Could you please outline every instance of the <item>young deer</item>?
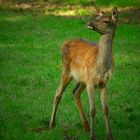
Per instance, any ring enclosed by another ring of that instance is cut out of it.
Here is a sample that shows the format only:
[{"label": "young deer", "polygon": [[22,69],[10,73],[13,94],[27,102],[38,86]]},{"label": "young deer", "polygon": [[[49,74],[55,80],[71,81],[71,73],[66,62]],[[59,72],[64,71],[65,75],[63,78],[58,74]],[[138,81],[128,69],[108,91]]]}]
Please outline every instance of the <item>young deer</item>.
[{"label": "young deer", "polygon": [[[65,89],[72,79],[72,78],[76,80],[77,81],[77,85],[75,87],[73,91],[75,102],[78,108],[83,125],[83,126],[86,130],[90,130],[90,138],[91,140],[95,140],[94,124],[94,120],[96,112],[95,103],[95,88],[99,86],[101,93],[101,101],[104,114],[105,121],[107,134],[109,140],[113,140],[113,138],[110,125],[109,124],[109,116],[108,118],[109,112],[108,107],[106,99],[107,85],[107,83],[113,71],[114,65],[113,54],[112,49],[112,45],[118,18],[118,12],[116,7],[115,6],[112,10],[112,14],[110,15],[106,15],[101,12],[102,14],[93,22],[88,23],[88,28],[92,29],[100,33],[101,35],[100,39],[97,45],[80,39],[76,40],[72,40],[64,44],[62,51],[63,55],[63,67],[62,76],[61,80],[60,85],[56,93],[56,95],[54,99],[53,109],[50,124],[50,128],[54,127],[55,117],[58,105]],[[90,107],[90,127],[89,127],[82,105],[80,98],[80,96],[82,92],[86,87],[87,90],[89,99]]]}]

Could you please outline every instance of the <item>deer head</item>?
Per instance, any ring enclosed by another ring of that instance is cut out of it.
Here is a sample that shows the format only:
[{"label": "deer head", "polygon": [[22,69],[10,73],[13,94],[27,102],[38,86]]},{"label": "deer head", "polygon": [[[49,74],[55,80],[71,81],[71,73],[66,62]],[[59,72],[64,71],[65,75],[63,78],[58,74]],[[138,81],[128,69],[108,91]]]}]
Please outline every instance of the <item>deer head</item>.
[{"label": "deer head", "polygon": [[94,22],[89,22],[87,25],[88,28],[91,29],[92,29],[102,34],[104,34],[114,31],[114,30],[116,27],[118,19],[118,11],[116,7],[115,6],[112,10],[111,15],[107,15],[102,12],[101,11],[99,16],[98,14],[98,16]]}]

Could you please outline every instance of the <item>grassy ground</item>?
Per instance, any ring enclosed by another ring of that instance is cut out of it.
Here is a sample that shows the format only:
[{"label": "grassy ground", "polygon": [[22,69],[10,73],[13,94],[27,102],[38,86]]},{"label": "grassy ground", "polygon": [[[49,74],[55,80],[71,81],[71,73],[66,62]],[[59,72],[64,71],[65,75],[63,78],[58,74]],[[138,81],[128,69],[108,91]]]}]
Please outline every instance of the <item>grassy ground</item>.
[{"label": "grassy ground", "polygon": [[[56,121],[56,127],[52,130],[47,129],[51,114],[53,100],[57,86],[58,85],[61,73],[61,56],[60,47],[65,40],[73,38],[85,38],[85,39],[98,41],[99,35],[92,31],[85,28],[85,26],[81,20],[73,17],[66,17],[48,16],[28,11],[23,11],[19,12],[10,10],[3,10],[0,11],[0,139],[5,140],[60,140],[64,139],[67,140],[85,140],[89,137],[88,133],[83,131],[80,118],[73,99],[71,92],[74,82],[68,87],[63,97],[58,110]],[[139,38],[140,28],[140,24],[130,23],[125,23],[118,26],[113,48],[115,56],[115,64],[116,70],[109,84],[109,88],[108,101],[110,105],[110,117],[114,136],[116,140],[140,140],[140,100],[139,96],[140,90],[140,77],[139,73],[140,69],[140,50],[139,46],[140,42]],[[96,98],[97,108],[97,114],[95,123],[97,139],[102,140],[106,140],[105,128],[101,110],[100,97],[97,90]],[[89,121],[89,104],[87,95],[85,91],[82,96],[82,100],[84,104],[84,108]],[[35,127],[44,129],[46,130],[38,132],[33,131]]]},{"label": "grassy ground", "polygon": [[125,7],[129,6],[134,7],[132,6],[137,7],[139,7],[140,5],[140,1],[138,0],[104,0],[106,1],[98,0],[53,0],[55,1],[51,0],[53,1],[50,0],[49,3],[53,4],[54,3],[65,5],[69,4],[70,5],[74,5],[78,4],[83,5],[88,5],[95,4],[101,6],[113,6],[111,5],[115,6],[113,5],[118,6]]}]

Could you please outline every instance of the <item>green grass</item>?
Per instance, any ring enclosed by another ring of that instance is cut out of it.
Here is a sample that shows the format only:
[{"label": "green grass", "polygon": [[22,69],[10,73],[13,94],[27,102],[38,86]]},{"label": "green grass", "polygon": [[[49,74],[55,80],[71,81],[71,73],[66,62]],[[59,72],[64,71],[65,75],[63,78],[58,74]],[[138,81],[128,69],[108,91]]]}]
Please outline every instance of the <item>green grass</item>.
[{"label": "green grass", "polygon": [[10,4],[14,2],[15,3],[21,4],[22,3],[36,3],[36,4],[38,3],[39,4],[44,2],[48,4],[49,2],[49,4],[62,5],[83,5],[83,6],[95,4],[99,6],[112,6],[127,7],[138,7],[139,9],[140,5],[140,1],[138,0],[103,0],[105,1],[101,0],[21,0],[23,1],[19,0],[5,0],[7,1],[2,1],[4,2],[0,4],[2,5],[4,3],[10,3]]},{"label": "green grass", "polygon": [[[19,12],[10,10],[1,10],[0,13],[0,140],[59,140],[63,139],[70,140],[87,140],[89,136],[82,128],[81,121],[71,93],[74,82],[68,87],[61,101],[57,114],[55,128],[51,130],[47,129],[39,133],[33,132],[32,128],[48,128],[48,124],[50,119],[53,100],[61,74],[61,54],[60,47],[63,43],[66,40],[74,38],[84,38],[92,41],[98,41],[99,36],[96,32],[86,29],[85,26],[81,20],[73,17],[65,17],[47,16],[28,11]],[[123,24],[119,25],[117,30],[113,48],[115,56],[115,72],[110,82],[109,83],[108,100],[110,107],[110,116],[114,137],[119,140],[140,140],[140,97],[139,99],[140,87],[139,85],[140,81],[140,50],[139,46],[140,42],[139,37],[140,29],[140,25],[132,23],[134,24]],[[101,111],[100,98],[97,90],[96,98],[97,114],[95,124],[97,139],[102,140],[106,140],[105,128],[103,119],[103,115]],[[82,100],[84,104],[84,108],[89,121],[89,106],[87,94],[85,91],[82,96]]]},{"label": "green grass", "polygon": [[94,3],[99,6],[114,6],[129,7],[127,6],[135,7],[139,7],[140,5],[140,1],[138,0],[104,0],[106,1],[100,0],[95,0],[95,3],[94,0],[58,0],[56,1],[51,1],[51,3],[58,4],[64,4],[75,5],[79,4],[84,5],[90,5]]}]

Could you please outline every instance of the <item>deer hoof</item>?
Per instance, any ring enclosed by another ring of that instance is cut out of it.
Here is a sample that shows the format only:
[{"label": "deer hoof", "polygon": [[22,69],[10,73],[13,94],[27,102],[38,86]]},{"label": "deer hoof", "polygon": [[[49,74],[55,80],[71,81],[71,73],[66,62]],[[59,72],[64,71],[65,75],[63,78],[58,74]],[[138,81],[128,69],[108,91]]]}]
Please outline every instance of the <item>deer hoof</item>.
[{"label": "deer hoof", "polygon": [[92,136],[91,138],[90,136],[90,140],[96,140],[95,137],[96,136]]},{"label": "deer hoof", "polygon": [[95,134],[91,134],[90,136],[90,140],[96,140]]},{"label": "deer hoof", "polygon": [[54,124],[52,123],[50,123],[49,126],[50,129],[54,128]]},{"label": "deer hoof", "polygon": [[112,133],[109,133],[108,136],[108,140],[113,140],[113,136]]},{"label": "deer hoof", "polygon": [[90,128],[87,122],[83,124],[84,129],[89,132],[90,130]]}]

